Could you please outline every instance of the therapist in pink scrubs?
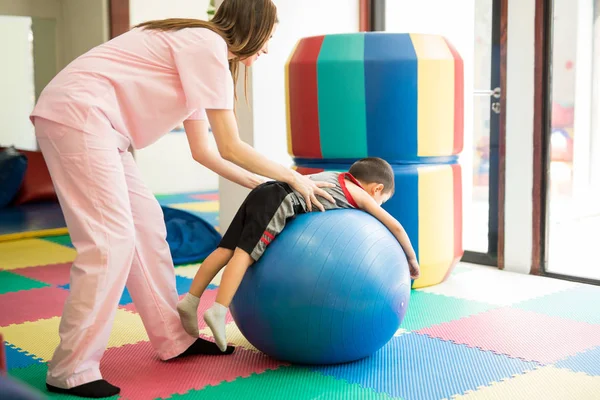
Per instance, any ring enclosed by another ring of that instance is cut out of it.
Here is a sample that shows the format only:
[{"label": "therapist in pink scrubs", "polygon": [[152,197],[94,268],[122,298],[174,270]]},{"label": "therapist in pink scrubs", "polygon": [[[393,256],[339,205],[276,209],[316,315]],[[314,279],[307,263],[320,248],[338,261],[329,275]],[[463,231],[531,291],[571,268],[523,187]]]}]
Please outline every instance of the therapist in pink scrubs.
[{"label": "therapist in pink scrubs", "polygon": [[[299,191],[312,206],[323,208],[316,195],[332,200],[321,188],[328,185],[313,182],[293,171],[268,159],[240,140],[234,110],[235,84],[239,62],[249,67],[260,55],[268,53],[268,42],[277,23],[277,10],[271,0],[225,0],[211,22],[188,19],[172,19],[145,23],[81,56],[60,72],[44,90],[31,116],[39,144],[49,168],[77,255],[71,270],[70,295],[65,305],[59,329],[60,343],[49,365],[47,387],[49,391],[95,398],[117,395],[119,388],[103,380],[99,368],[100,360],[106,348],[119,300],[126,284],[154,347],[162,361],[184,356],[231,354],[234,349],[230,346],[224,354],[213,343],[186,334],[175,307],[178,300],[173,264],[166,238],[166,230],[160,205],[143,181],[128,147],[145,148],[183,121],[194,159],[222,176],[251,189],[263,181],[262,176],[286,182]],[[219,151],[210,150],[207,118],[210,123]]]}]

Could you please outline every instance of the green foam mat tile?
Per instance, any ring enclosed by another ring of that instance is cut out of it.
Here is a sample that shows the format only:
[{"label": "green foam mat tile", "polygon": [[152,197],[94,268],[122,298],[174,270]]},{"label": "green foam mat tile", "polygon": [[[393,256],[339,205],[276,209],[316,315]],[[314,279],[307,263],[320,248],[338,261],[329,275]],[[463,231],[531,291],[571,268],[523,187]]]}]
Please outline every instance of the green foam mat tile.
[{"label": "green foam mat tile", "polygon": [[[53,399],[75,400],[81,398],[69,395],[51,393],[47,391],[45,382],[46,382],[47,364],[35,364],[28,367],[9,370],[9,376],[14,378],[41,392],[43,396]],[[118,399],[118,396],[114,396],[106,399]]]},{"label": "green foam mat tile", "polygon": [[203,400],[201,399],[272,400],[290,399],[297,400],[310,400],[314,399],[325,400],[349,399],[372,400],[382,400],[399,399],[383,393],[378,393],[370,389],[364,388],[356,384],[352,384],[299,367],[282,367],[276,370],[270,370],[260,374],[254,374],[247,378],[239,378],[231,382],[225,382],[215,386],[209,386],[201,390],[194,390],[182,395],[174,395],[169,399]]},{"label": "green foam mat tile", "polygon": [[27,278],[23,276],[12,273],[8,271],[0,271],[0,295],[2,294],[27,290],[46,287],[51,286],[49,284],[31,279]]},{"label": "green foam mat tile", "polygon": [[536,312],[551,316],[561,317],[566,319],[595,324],[600,324],[600,313],[597,305],[600,304],[600,287],[588,285],[582,285],[571,289],[529,300],[513,305],[513,307]]},{"label": "green foam mat tile", "polygon": [[74,247],[72,243],[69,235],[67,234],[68,235],[50,236],[46,237],[42,237],[41,239],[55,243],[61,245],[72,248]]},{"label": "green foam mat tile", "polygon": [[413,331],[466,317],[499,307],[494,305],[480,302],[472,301],[424,292],[417,290],[412,290],[408,310],[400,328],[410,331]]}]

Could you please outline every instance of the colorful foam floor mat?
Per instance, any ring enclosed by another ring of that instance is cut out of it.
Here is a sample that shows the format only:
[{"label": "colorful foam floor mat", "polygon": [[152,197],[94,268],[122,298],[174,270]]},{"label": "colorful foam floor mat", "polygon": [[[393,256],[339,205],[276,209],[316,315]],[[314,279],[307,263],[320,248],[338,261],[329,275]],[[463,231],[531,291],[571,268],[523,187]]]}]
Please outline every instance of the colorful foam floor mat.
[{"label": "colorful foam floor mat", "polygon": [[[458,266],[448,281],[438,286],[413,291],[403,326],[387,345],[371,357],[354,363],[331,366],[296,366],[274,360],[257,351],[241,334],[228,316],[228,339],[239,348],[232,356],[190,358],[166,363],[158,360],[152,350],[140,318],[127,292],[123,293],[101,369],[105,378],[123,389],[119,398],[135,400],[158,399],[382,399],[429,400],[448,399],[491,400],[550,399],[573,400],[600,399],[600,287],[500,271],[492,268],[464,264]],[[0,243],[0,332],[5,338],[9,375],[38,389],[51,398],[75,398],[63,395],[52,396],[45,392],[46,365],[58,343],[58,326],[64,302],[68,294],[69,268],[75,254],[67,236],[39,239],[26,239]],[[217,224],[218,200],[215,193],[159,196],[161,203],[187,209]],[[181,296],[186,292],[199,265],[176,266],[177,289]],[[216,278],[201,300],[200,313],[214,301],[219,282]],[[211,340],[210,330],[201,324],[201,336]]]}]

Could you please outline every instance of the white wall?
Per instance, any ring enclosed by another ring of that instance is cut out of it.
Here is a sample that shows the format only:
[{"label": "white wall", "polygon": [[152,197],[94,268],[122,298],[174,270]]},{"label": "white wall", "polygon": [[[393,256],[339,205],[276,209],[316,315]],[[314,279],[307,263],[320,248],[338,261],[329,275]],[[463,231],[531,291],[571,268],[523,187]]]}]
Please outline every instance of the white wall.
[{"label": "white wall", "polygon": [[206,20],[207,16],[206,12],[209,4],[209,0],[130,0],[130,22],[132,26],[139,24],[139,23],[151,20],[171,18],[192,18]]},{"label": "white wall", "polygon": [[[251,109],[245,107],[243,95],[243,79],[240,79],[238,114],[239,127],[242,139],[253,145],[256,149],[270,158],[287,166],[291,166],[291,159],[287,153],[287,127],[285,105],[284,66],[297,41],[304,37],[323,34],[359,32],[359,0],[332,0],[313,2],[290,0],[273,0],[277,7],[280,24],[270,44],[269,54],[262,57],[253,67],[250,75],[251,83],[248,91],[250,99]],[[248,191],[219,178],[221,232],[225,231]]]},{"label": "white wall", "polygon": [[506,125],[505,220],[505,250],[504,254],[505,270],[526,273],[530,272],[532,256],[532,199],[533,177],[533,132],[534,110],[534,52],[535,0],[509,0],[508,17]]},{"label": "white wall", "polygon": [[[136,161],[145,180],[153,192],[162,194],[216,190],[218,186],[218,178],[216,174],[194,161],[191,156],[185,132],[169,133],[151,146],[135,152]],[[131,26],[150,20],[172,18],[184,18],[207,19],[208,0],[130,0],[130,22]],[[216,149],[214,141],[211,148]]]},{"label": "white wall", "polygon": [[35,99],[32,45],[30,41],[31,25],[31,17],[0,16],[0,47],[2,54],[2,62],[0,66],[0,146],[13,146],[23,149],[34,150],[37,146],[32,125],[28,117],[34,105]]},{"label": "white wall", "polygon": [[60,68],[65,66],[80,55],[97,46],[105,42],[109,39],[109,17],[108,0],[60,0],[62,10],[61,29],[58,34],[61,35],[62,51],[62,56]]}]

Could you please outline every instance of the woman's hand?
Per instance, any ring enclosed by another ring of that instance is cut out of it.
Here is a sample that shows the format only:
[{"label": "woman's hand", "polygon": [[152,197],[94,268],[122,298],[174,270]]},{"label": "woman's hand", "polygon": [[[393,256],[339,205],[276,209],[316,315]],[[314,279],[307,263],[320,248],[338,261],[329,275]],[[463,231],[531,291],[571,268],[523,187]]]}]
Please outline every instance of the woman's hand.
[{"label": "woman's hand", "polygon": [[293,180],[287,183],[304,197],[308,211],[312,211],[312,205],[314,205],[321,211],[325,211],[324,207],[319,201],[316,196],[320,196],[333,203],[335,202],[331,195],[321,188],[326,187],[333,187],[334,185],[330,183],[313,181],[313,180],[294,171]]}]

